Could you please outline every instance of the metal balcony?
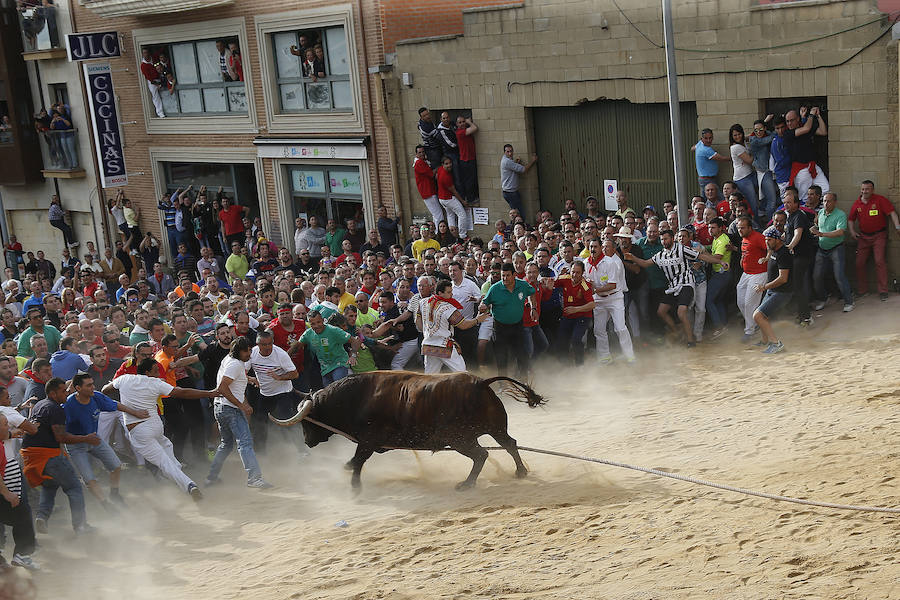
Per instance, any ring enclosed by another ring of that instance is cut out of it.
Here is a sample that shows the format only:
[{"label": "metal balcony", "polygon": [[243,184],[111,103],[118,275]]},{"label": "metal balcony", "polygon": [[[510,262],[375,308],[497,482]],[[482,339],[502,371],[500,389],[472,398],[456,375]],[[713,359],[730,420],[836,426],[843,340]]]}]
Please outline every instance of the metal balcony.
[{"label": "metal balcony", "polygon": [[41,0],[20,0],[17,4],[17,12],[22,36],[24,52],[22,57],[28,60],[35,60],[51,58],[61,58],[66,56],[65,47],[61,42],[57,26],[57,12],[55,6],[42,4]]},{"label": "metal balcony", "polygon": [[81,168],[78,153],[78,129],[60,130],[56,129],[44,131],[38,133],[42,140],[42,144],[47,151],[45,155],[47,168],[42,171],[45,177],[64,178],[79,178],[85,176],[85,170]]}]

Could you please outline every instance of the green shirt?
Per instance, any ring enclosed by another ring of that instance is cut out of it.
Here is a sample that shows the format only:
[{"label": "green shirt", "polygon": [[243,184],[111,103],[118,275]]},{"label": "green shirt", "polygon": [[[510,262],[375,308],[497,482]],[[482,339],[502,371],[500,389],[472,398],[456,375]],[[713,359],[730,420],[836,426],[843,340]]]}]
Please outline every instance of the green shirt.
[{"label": "green shirt", "polygon": [[[31,347],[30,341],[33,336],[38,333],[30,326],[19,336],[18,348],[17,355],[29,358],[35,355]],[[59,344],[61,337],[60,332],[52,325],[45,324],[42,331],[48,346],[48,350],[51,355],[55,352],[59,350]]]},{"label": "green shirt", "polygon": [[320,363],[321,373],[324,375],[340,367],[347,367],[349,357],[343,346],[353,337],[342,329],[326,324],[324,330],[319,335],[311,328],[306,329],[301,336],[299,341],[310,348]]},{"label": "green shirt", "polygon": [[[189,367],[198,373],[198,377],[203,378],[205,370],[202,361],[197,361]],[[199,354],[201,350],[199,341],[190,348],[189,355]],[[191,335],[191,332],[187,332],[183,337],[177,340],[179,347],[183,346]]]},{"label": "green shirt", "polygon": [[491,307],[491,312],[495,320],[500,323],[509,325],[521,322],[523,318],[524,306],[528,298],[537,292],[530,284],[517,278],[512,291],[508,290],[502,280],[490,286],[482,303]]},{"label": "green shirt", "polygon": [[347,233],[345,229],[338,227],[334,233],[326,233],[325,238],[325,242],[330,248],[332,256],[337,257],[343,254],[342,243]]},{"label": "green shirt", "polygon": [[[842,230],[846,232],[847,228],[847,215],[840,209],[836,208],[827,216],[824,209],[819,212],[817,218],[817,225],[820,232],[827,233]],[[824,250],[830,250],[844,242],[845,235],[837,237],[818,237],[818,246]]]},{"label": "green shirt", "polygon": [[[730,264],[731,256],[731,251],[727,249],[727,245],[730,244],[730,239],[728,235],[723,233],[714,239],[710,250],[713,255],[721,255],[725,262]],[[713,272],[718,272],[722,271],[724,267],[718,264],[713,264]]]},{"label": "green shirt", "polygon": [[[665,276],[659,267],[654,264],[646,269],[648,273],[648,279],[651,289],[664,289],[668,287],[668,282]],[[643,249],[645,261],[649,259],[664,249],[659,239],[656,243],[649,242],[648,237],[643,237],[636,244]]]},{"label": "green shirt", "polygon": [[225,265],[227,276],[229,283],[233,281],[233,277],[229,274],[233,273],[239,277],[238,278],[243,279],[249,271],[249,262],[246,256],[232,253],[227,259]]},{"label": "green shirt", "polygon": [[149,333],[132,332],[129,338],[129,345],[134,346],[143,341],[149,341]]},{"label": "green shirt", "polygon": [[374,324],[379,317],[379,313],[370,307],[369,307],[367,312],[358,311],[356,323],[357,327],[361,327],[365,325],[374,326]]}]

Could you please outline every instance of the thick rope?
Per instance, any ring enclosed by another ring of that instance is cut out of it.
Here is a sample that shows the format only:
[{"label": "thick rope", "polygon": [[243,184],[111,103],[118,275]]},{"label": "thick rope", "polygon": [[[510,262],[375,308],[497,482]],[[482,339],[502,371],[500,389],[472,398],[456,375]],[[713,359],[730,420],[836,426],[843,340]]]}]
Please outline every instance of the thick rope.
[{"label": "thick rope", "polygon": [[[623,468],[723,490],[777,501],[840,510],[894,514],[900,514],[900,508],[878,507],[859,505],[849,505],[809,500],[757,491],[718,483],[693,477],[601,458],[596,458],[549,450],[528,447],[518,446],[520,451],[547,455]],[[304,417],[307,421],[324,428],[353,442],[358,443],[353,437],[337,429],[308,417]],[[501,447],[484,447],[490,451],[500,451],[505,449]],[[389,450],[401,449],[410,451],[410,448],[384,447]],[[444,448],[438,451],[451,451],[453,448]]]}]

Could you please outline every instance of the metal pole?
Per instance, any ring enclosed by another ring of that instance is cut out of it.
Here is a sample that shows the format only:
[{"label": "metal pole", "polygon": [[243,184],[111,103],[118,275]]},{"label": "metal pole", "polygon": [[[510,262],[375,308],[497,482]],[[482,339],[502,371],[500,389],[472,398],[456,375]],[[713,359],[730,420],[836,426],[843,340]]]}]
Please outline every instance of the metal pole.
[{"label": "metal pole", "polygon": [[671,126],[671,133],[677,208],[679,223],[683,225],[688,223],[688,210],[685,183],[681,174],[684,163],[684,154],[682,140],[677,74],[677,69],[676,65],[671,0],[662,0],[662,5],[668,88],[669,94],[669,107]]}]

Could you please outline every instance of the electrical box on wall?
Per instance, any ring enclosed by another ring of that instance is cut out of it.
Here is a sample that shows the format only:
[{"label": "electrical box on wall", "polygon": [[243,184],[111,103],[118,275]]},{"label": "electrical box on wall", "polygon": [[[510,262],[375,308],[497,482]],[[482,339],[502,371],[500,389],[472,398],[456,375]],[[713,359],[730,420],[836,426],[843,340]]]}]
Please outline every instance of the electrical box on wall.
[{"label": "electrical box on wall", "polygon": [[403,86],[412,87],[413,85],[413,78],[412,74],[407,72],[403,72],[401,78]]}]

